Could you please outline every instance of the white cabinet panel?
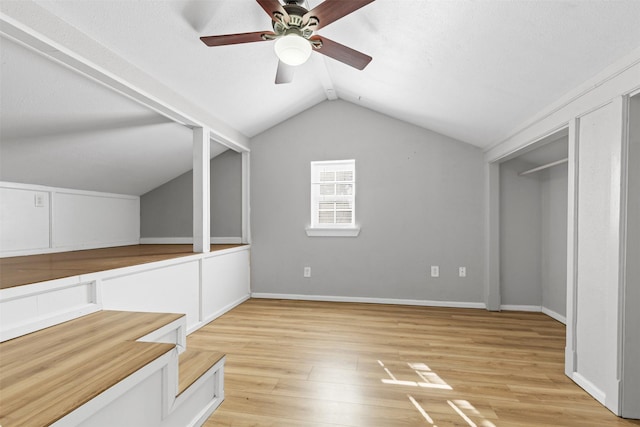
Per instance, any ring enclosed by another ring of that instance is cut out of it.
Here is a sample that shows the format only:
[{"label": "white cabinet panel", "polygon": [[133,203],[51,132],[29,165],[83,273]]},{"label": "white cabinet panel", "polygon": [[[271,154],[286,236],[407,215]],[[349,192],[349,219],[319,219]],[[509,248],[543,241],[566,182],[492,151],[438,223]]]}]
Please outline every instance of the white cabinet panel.
[{"label": "white cabinet panel", "polygon": [[53,211],[53,222],[54,248],[72,248],[86,246],[94,246],[137,242],[139,238],[139,199],[67,193],[56,193]]},{"label": "white cabinet panel", "polygon": [[7,252],[31,249],[45,249],[49,247],[50,241],[49,215],[50,209],[50,193],[42,191],[8,188],[0,188],[0,251]]},{"label": "white cabinet panel", "polygon": [[213,256],[203,259],[202,280],[202,303],[204,320],[206,321],[216,316],[229,309],[229,306],[236,304],[241,300],[249,295],[249,252],[245,250],[219,256]]},{"label": "white cabinet panel", "polygon": [[112,278],[105,278],[102,282],[102,303],[104,309],[151,312],[181,313],[187,316],[187,328],[190,329],[199,323],[199,268],[198,261],[192,261],[186,263],[168,266]]}]

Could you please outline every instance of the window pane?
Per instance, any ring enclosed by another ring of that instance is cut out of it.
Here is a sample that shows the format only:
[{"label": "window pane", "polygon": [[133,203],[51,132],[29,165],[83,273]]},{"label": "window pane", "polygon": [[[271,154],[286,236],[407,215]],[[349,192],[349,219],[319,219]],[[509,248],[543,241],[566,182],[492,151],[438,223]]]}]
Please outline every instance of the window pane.
[{"label": "window pane", "polygon": [[341,224],[348,224],[352,222],[352,211],[339,211],[337,212],[336,213],[336,223]]},{"label": "window pane", "polygon": [[336,194],[339,195],[349,195],[353,194],[353,184],[337,184],[336,187]]},{"label": "window pane", "polygon": [[320,187],[320,195],[324,196],[329,195],[335,195],[335,188],[335,184],[321,184]]},{"label": "window pane", "polygon": [[347,201],[343,202],[337,202],[335,208],[339,210],[351,210],[352,208],[352,203]]},{"label": "window pane", "polygon": [[336,204],[333,202],[320,202],[319,205],[319,209],[322,210],[334,210]]},{"label": "window pane", "polygon": [[353,171],[349,170],[344,170],[346,171],[337,171],[336,174],[336,181],[353,181]]},{"label": "window pane", "polygon": [[334,222],[334,212],[332,211],[320,211],[318,216],[320,225],[321,224],[333,224]]},{"label": "window pane", "polygon": [[321,171],[319,177],[321,182],[334,181],[335,181],[335,172],[331,171]]}]

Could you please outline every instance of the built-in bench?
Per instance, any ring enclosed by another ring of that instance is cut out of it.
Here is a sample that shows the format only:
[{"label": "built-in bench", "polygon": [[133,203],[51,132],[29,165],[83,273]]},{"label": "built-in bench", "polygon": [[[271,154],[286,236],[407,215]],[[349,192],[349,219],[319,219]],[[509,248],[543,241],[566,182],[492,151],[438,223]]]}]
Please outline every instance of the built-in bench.
[{"label": "built-in bench", "polygon": [[200,426],[224,399],[223,382],[224,355],[220,353],[186,350],[185,316],[181,314],[147,313],[115,311],[99,311],[94,313],[4,342],[0,344],[0,423],[3,427],[20,426],[98,426],[133,425],[137,427],[154,426]]},{"label": "built-in bench", "polygon": [[[184,313],[186,317],[187,333],[194,331],[249,298],[249,245],[214,245],[210,253],[193,253],[191,245],[135,245],[122,247],[8,258],[0,259],[0,341],[11,339],[97,311],[106,310]],[[36,279],[41,281],[28,283]]]}]

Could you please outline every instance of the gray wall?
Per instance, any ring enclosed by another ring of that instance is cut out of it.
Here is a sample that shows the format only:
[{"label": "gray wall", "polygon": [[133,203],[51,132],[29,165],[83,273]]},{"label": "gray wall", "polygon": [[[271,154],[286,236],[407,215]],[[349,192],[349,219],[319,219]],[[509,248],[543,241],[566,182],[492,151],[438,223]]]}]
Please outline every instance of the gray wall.
[{"label": "gray wall", "polygon": [[506,305],[521,305],[542,306],[562,316],[566,316],[567,232],[567,199],[568,183],[567,164],[561,164],[542,171],[522,176],[517,174],[535,166],[517,158],[501,164],[500,177],[500,268],[501,304]]},{"label": "gray wall", "polygon": [[[252,292],[266,293],[473,302],[483,302],[483,154],[478,148],[342,101],[327,101],[253,138],[251,144]],[[359,237],[308,237],[304,231],[310,220],[310,161],[356,159],[356,221],[362,226]],[[429,265],[440,265],[440,278],[429,278]],[[467,278],[458,278],[458,266],[467,266]],[[303,278],[303,266],[311,266],[312,278]]]},{"label": "gray wall", "polygon": [[211,199],[210,207],[211,217],[211,237],[242,237],[242,154],[229,149],[212,159],[211,164],[211,177],[210,181]]},{"label": "gray wall", "polygon": [[540,173],[541,187],[541,253],[542,257],[541,264],[542,306],[562,316],[566,316],[567,278],[567,208],[568,186],[568,167],[566,163],[548,169]]},{"label": "gray wall", "polygon": [[[141,220],[141,237],[170,237],[189,238],[193,236],[193,195],[192,191],[193,173],[190,171],[141,196],[140,200]],[[241,217],[242,207],[241,195],[242,185],[242,165],[241,154],[231,150],[228,150],[211,160],[211,172],[210,176],[211,194],[211,237],[241,237],[242,233]]]},{"label": "gray wall", "polygon": [[539,178],[536,174],[520,176],[517,174],[534,166],[516,158],[500,165],[500,289],[502,305],[528,305],[541,306],[542,302],[541,271],[541,186]]}]

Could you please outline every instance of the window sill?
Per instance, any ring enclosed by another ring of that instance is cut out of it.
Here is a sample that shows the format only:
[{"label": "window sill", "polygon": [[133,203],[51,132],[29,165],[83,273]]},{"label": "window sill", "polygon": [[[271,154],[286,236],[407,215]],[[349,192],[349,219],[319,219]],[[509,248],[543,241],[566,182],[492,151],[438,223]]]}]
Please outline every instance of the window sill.
[{"label": "window sill", "polygon": [[345,228],[312,228],[310,227],[306,228],[306,232],[307,236],[312,237],[357,237],[360,231],[360,227],[356,226],[357,227]]}]

